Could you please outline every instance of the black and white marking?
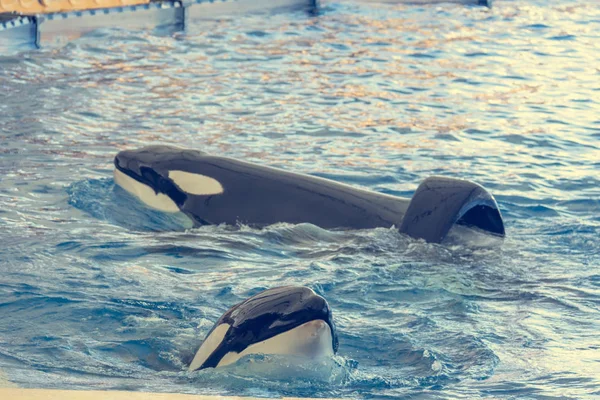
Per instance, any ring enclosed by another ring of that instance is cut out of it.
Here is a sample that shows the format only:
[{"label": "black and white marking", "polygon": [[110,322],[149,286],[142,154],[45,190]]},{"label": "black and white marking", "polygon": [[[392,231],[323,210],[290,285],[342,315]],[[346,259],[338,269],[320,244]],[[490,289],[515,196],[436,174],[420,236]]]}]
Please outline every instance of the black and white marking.
[{"label": "black and white marking", "polygon": [[189,371],[228,365],[249,354],[274,354],[303,356],[313,358],[333,356],[338,349],[338,340],[330,309],[325,299],[306,287],[285,286],[266,290],[232,307],[220,318],[202,343],[189,367]]},{"label": "black and white marking", "polygon": [[478,184],[465,180],[443,177],[430,177],[421,183],[411,200],[365,190],[318,177],[290,172],[224,157],[212,156],[199,151],[182,149],[169,146],[150,146],[137,150],[120,152],[115,158],[115,182],[149,206],[165,212],[183,212],[197,225],[224,223],[234,225],[239,223],[260,227],[280,222],[295,223],[310,223],[326,229],[340,228],[361,229],[397,226],[402,233],[431,242],[442,242],[454,224],[467,225],[500,236],[504,236],[504,226],[500,212],[493,196]]}]

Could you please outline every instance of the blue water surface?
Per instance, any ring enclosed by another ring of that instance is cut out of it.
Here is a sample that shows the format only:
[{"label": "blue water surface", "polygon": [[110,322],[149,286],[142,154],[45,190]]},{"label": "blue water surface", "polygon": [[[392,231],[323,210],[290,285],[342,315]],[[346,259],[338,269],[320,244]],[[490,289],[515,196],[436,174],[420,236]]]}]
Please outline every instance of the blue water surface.
[{"label": "blue water surface", "polygon": [[[0,366],[6,379],[22,387],[137,390],[230,395],[389,398],[591,398],[600,395],[600,3],[592,1],[497,1],[492,9],[452,4],[428,5],[326,2],[318,16],[297,12],[206,20],[177,33],[100,30],[65,45],[0,57]],[[435,174],[476,180],[495,194],[505,218],[508,236],[503,243],[465,231],[455,231],[441,246],[414,240],[389,229],[329,231],[310,225],[279,224],[258,230],[245,226],[210,226],[187,230],[183,219],[150,211],[113,184],[112,160],[117,151],[154,143],[171,144],[329,178],[379,192],[410,197],[421,180]],[[185,367],[217,318],[232,305],[264,289],[284,284],[307,285],[329,300],[341,339],[338,357],[315,364],[269,356],[252,357],[228,368],[188,373]]]}]

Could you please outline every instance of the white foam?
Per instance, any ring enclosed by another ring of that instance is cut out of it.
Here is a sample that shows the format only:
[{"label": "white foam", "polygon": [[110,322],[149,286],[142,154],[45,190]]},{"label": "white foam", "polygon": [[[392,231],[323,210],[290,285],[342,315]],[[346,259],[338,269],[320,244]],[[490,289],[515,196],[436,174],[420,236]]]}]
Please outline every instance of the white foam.
[{"label": "white foam", "polygon": [[198,195],[209,195],[222,194],[224,191],[223,186],[215,179],[204,175],[177,170],[171,170],[168,175],[171,180],[183,191],[189,194]]},{"label": "white foam", "polygon": [[139,198],[143,202],[150,207],[160,211],[173,213],[175,212],[179,212],[180,210],[176,203],[168,196],[162,193],[156,193],[153,188],[136,180],[125,174],[117,169],[114,169],[114,177],[115,183],[131,194]]}]

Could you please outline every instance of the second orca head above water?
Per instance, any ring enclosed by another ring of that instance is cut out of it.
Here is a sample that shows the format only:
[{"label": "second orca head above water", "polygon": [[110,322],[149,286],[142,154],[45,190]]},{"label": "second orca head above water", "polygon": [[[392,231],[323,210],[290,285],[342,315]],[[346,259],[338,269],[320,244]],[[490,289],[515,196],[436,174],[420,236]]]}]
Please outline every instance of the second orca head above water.
[{"label": "second orca head above water", "polygon": [[505,234],[502,217],[494,197],[481,186],[466,180],[436,176],[428,178],[419,185],[412,199],[407,199],[366,190],[319,177],[291,172],[224,157],[212,156],[202,152],[169,146],[149,146],[138,150],[121,151],[115,158],[115,182],[151,207],[166,212],[184,212],[196,225],[244,223],[253,226],[264,226],[280,222],[294,223],[310,223],[326,229],[344,228],[365,229],[396,226],[400,232],[431,242],[440,243],[455,224],[467,225],[500,236]]},{"label": "second orca head above water", "polygon": [[306,287],[285,286],[265,290],[232,307],[218,320],[201,345],[189,367],[189,371],[228,365],[249,354],[275,354],[301,356],[312,358],[332,356],[337,352],[338,340],[330,309],[326,300]]},{"label": "second orca head above water", "polygon": [[114,172],[115,182],[121,187],[154,209],[165,212],[178,212],[191,195],[203,196],[219,194],[223,193],[223,188],[219,182],[210,177],[194,171],[194,161],[205,156],[203,152],[197,151],[180,149],[168,146],[149,146],[139,150],[119,152],[114,160],[115,168]]}]

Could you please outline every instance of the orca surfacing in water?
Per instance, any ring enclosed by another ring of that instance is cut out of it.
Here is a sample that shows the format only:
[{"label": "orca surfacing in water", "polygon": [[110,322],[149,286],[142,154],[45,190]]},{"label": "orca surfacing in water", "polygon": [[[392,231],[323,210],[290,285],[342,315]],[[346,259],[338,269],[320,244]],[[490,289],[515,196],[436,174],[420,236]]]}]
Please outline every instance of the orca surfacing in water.
[{"label": "orca surfacing in water", "polygon": [[286,286],[265,290],[232,307],[219,319],[203,341],[188,369],[192,371],[207,368],[214,368],[232,364],[244,356],[251,354],[274,354],[303,356],[314,358],[332,356],[337,352],[338,340],[330,309],[326,300],[306,287]]},{"label": "orca surfacing in water", "polygon": [[183,149],[170,146],[149,146],[138,150],[120,151],[115,158],[115,182],[149,206],[165,212],[184,212],[196,225],[244,223],[253,226],[264,226],[280,222],[294,223],[310,223],[326,229],[340,228],[361,229],[397,226],[400,232],[434,243],[441,242],[454,224],[471,226],[502,237],[505,233],[502,217],[494,197],[478,184],[465,180],[436,176],[425,179],[419,186],[411,200],[366,190],[318,177],[290,172],[224,157],[210,155],[200,151]]}]

